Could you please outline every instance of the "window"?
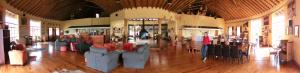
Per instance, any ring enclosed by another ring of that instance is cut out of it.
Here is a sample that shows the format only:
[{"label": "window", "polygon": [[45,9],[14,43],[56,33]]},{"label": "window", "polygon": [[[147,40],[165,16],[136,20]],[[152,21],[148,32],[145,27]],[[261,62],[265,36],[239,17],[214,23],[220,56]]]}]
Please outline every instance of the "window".
[{"label": "window", "polygon": [[30,20],[30,36],[34,37],[33,38],[33,40],[37,41],[40,40],[41,36],[41,21],[34,20]]},{"label": "window", "polygon": [[233,32],[233,27],[228,27],[228,35],[231,36],[232,36]]},{"label": "window", "polygon": [[284,37],[285,33],[285,15],[283,10],[280,10],[272,14],[272,46],[275,47],[279,46],[280,42],[280,39],[281,41]]},{"label": "window", "polygon": [[239,25],[237,28],[237,36],[240,37],[241,33],[241,27]]},{"label": "window", "polygon": [[99,18],[100,17],[99,13],[96,13],[96,18]]},{"label": "window", "polygon": [[60,32],[59,28],[56,28],[56,35],[59,36]]},{"label": "window", "polygon": [[259,35],[260,36],[262,32],[261,33],[262,28],[261,28],[263,24],[263,19],[261,18],[257,18],[259,19],[254,19],[250,21],[250,29],[251,27],[250,36],[250,42],[252,43],[256,43],[257,45],[261,44],[259,42],[260,37],[259,39]]},{"label": "window", "polygon": [[52,36],[53,32],[53,28],[48,28],[49,37],[50,36]]},{"label": "window", "polygon": [[19,38],[19,16],[18,15],[6,10],[5,13],[5,24],[8,25],[8,29],[10,30],[10,40],[13,41],[20,39]]}]

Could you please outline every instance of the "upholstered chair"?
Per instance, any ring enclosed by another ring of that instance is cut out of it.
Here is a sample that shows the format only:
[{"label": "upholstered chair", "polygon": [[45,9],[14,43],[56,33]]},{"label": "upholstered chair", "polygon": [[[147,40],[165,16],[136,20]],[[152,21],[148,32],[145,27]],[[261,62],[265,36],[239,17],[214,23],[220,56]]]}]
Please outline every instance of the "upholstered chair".
[{"label": "upholstered chair", "polygon": [[118,52],[113,51],[109,52],[108,49],[104,48],[98,48],[90,47],[90,51],[87,51],[84,55],[86,59],[86,65],[91,68],[101,71],[106,72],[104,73],[108,72],[112,71],[111,70],[116,68],[119,64],[118,62],[119,56],[120,53]]},{"label": "upholstered chair", "polygon": [[67,42],[66,44],[65,40],[63,36],[59,36],[61,37],[54,42],[55,46],[55,48],[54,46],[55,50],[60,50],[61,46],[66,46]]},{"label": "upholstered chair", "polygon": [[104,36],[102,35],[95,35],[97,36],[92,36],[93,46],[96,48],[103,48],[104,44]]},{"label": "upholstered chair", "polygon": [[25,46],[21,44],[17,44],[16,47],[18,50],[12,50],[8,52],[9,54],[10,64],[13,65],[24,65],[27,61],[28,54],[27,54]]},{"label": "upholstered chair", "polygon": [[81,53],[86,53],[84,52],[88,51],[91,46],[91,42],[92,44],[90,36],[86,33],[81,33],[80,36],[81,36],[80,39],[79,39],[77,44],[76,47],[78,50],[77,51]]},{"label": "upholstered chair", "polygon": [[149,57],[150,52],[149,48],[147,44],[142,44],[144,45],[137,45],[137,47],[136,51],[127,51],[122,54],[123,60],[123,64],[125,68],[132,68],[139,69],[143,69]]}]

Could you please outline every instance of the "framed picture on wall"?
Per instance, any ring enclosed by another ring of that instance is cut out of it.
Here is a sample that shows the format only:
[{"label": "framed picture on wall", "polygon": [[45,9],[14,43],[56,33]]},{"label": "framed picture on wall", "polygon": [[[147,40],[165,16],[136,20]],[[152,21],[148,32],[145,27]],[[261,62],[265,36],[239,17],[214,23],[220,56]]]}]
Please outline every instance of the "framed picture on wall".
[{"label": "framed picture on wall", "polygon": [[288,35],[293,35],[293,20],[289,20],[289,27],[288,25],[287,31]]},{"label": "framed picture on wall", "polygon": [[295,37],[299,37],[299,25],[295,25],[294,28],[294,33]]}]

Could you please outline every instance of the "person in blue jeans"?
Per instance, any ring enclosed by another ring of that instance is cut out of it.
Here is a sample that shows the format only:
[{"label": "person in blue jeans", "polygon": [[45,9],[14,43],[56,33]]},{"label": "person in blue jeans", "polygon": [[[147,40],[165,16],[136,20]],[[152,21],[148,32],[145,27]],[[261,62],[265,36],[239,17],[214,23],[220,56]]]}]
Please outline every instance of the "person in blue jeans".
[{"label": "person in blue jeans", "polygon": [[203,42],[202,53],[202,61],[204,64],[207,58],[206,56],[207,54],[208,45],[210,44],[210,40],[207,32],[204,33],[202,44]]}]

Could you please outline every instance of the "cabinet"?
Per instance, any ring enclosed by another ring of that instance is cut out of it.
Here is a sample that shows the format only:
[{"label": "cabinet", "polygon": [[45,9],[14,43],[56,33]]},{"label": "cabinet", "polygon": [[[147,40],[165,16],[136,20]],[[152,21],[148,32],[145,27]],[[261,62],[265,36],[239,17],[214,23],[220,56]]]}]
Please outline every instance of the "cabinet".
[{"label": "cabinet", "polygon": [[5,64],[3,63],[8,64],[9,63],[9,59],[8,52],[10,49],[10,35],[9,30],[0,29],[0,64]]},{"label": "cabinet", "polygon": [[289,40],[281,40],[280,46],[281,50],[280,55],[280,61],[285,62],[290,61],[292,59],[292,55],[293,43],[288,41]]}]

